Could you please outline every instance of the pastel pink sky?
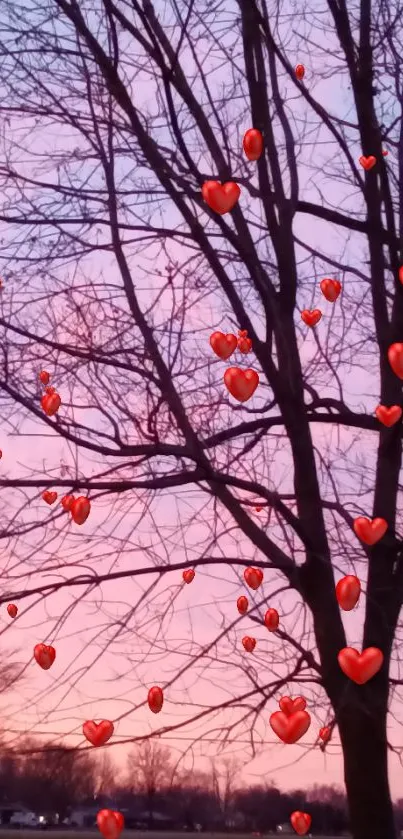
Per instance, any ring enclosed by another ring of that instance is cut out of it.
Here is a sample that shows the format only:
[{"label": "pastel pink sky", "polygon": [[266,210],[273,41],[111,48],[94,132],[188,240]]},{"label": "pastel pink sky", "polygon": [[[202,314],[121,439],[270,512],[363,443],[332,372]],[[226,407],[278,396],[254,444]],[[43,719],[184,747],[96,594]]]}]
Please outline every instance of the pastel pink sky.
[{"label": "pastel pink sky", "polygon": [[[110,719],[116,723],[114,740],[119,743],[108,750],[122,768],[130,746],[119,742],[183,722],[204,707],[221,703],[246,686],[235,666],[229,641],[218,647],[217,657],[196,673],[191,669],[165,691],[164,710],[158,715],[151,714],[146,704],[148,688],[156,684],[163,686],[193,654],[216,637],[220,614],[226,623],[237,619],[236,599],[244,590],[240,568],[217,566],[206,570],[198,569],[192,585],[183,587],[180,571],[167,574],[159,582],[151,596],[156,598],[150,615],[139,605],[126,632],[117,624],[139,600],[155,575],[109,582],[79,602],[81,588],[64,589],[43,601],[34,596],[19,603],[19,618],[11,623],[3,605],[1,609],[2,650],[25,668],[24,679],[0,699],[2,726],[16,745],[21,733],[84,746],[81,726],[86,719]],[[93,566],[99,574],[149,565],[145,552],[153,547],[157,528],[163,534],[165,558],[174,563],[197,556],[197,545],[207,534],[202,506],[206,502],[198,490],[186,487],[172,495],[160,492],[152,502],[146,518],[142,518],[144,504],[141,492],[130,508],[130,519],[103,499],[93,504],[90,517],[82,528],[73,527],[65,518],[56,524],[57,539],[39,549],[29,538],[19,548],[30,560],[13,571],[15,557],[1,547],[2,593],[19,590],[19,575],[37,570],[22,583],[28,588],[60,580],[60,570],[53,570],[55,556],[66,578],[82,572],[86,550],[86,535],[105,536],[103,553],[87,560],[88,572]],[[242,777],[249,782],[272,781],[284,789],[343,782],[343,769],[337,731],[324,756],[315,743],[319,728],[328,721],[328,704],[311,706],[312,726],[301,744],[282,746],[269,727],[269,715],[278,707],[273,697],[255,724],[259,755],[245,766]],[[56,476],[61,461],[73,467],[71,449],[54,435],[31,437],[23,434],[40,433],[39,423],[30,422],[18,437],[0,427],[1,474],[16,477],[28,466]],[[240,619],[234,633],[240,662],[247,660],[240,639],[248,633],[257,638],[256,652],[246,662],[275,678],[285,675],[287,663],[281,650],[281,641],[245,617]],[[177,756],[194,742],[193,750],[186,755],[184,765],[208,768],[208,759],[217,755],[217,723],[210,719],[161,736]],[[262,595],[279,611],[285,628],[292,634],[295,630],[296,600],[292,594],[273,594],[284,582],[275,572],[266,572]],[[351,408],[364,399],[377,401],[377,385],[372,376],[359,380],[352,374],[345,385]],[[330,235],[329,226],[300,216],[296,219],[295,233],[314,247]],[[332,103],[333,113],[345,111],[345,95],[336,77],[316,86],[316,96]],[[365,597],[355,612],[343,615],[349,645],[360,647]],[[54,644],[58,654],[51,670],[43,672],[32,659],[33,646],[40,641]],[[209,311],[198,311],[199,326],[206,331],[195,339],[195,352],[208,352]],[[233,755],[243,761],[249,741],[246,726],[222,756]],[[401,794],[401,768],[396,754],[390,756],[391,791],[396,798]],[[50,514],[44,502],[31,491],[28,515],[38,520]],[[178,515],[196,519],[187,527],[187,545],[179,544],[173,525]],[[401,711],[397,703],[390,721],[390,740],[401,743]],[[377,437],[362,435],[362,451],[373,458]],[[169,590],[175,598],[174,614],[160,620]],[[127,550],[116,560],[113,534],[127,540]],[[335,206],[347,199],[340,185],[332,186]],[[301,348],[303,361],[307,363],[314,348],[307,338]],[[334,431],[312,429],[317,441],[329,440]],[[246,558],[251,548],[239,540],[238,555]],[[276,698],[288,692],[294,695],[305,692],[295,684],[291,691],[280,690]],[[315,190],[305,183],[309,175],[301,170],[301,189]],[[309,54],[300,52],[295,59],[310,66]],[[227,726],[235,721],[234,710],[224,716]],[[96,457],[88,465],[89,474],[99,466]],[[266,512],[255,518],[267,527]],[[290,464],[279,463],[270,467],[286,470]],[[176,247],[170,251],[180,257],[184,251]],[[115,267],[112,281],[121,284]],[[102,266],[92,259],[94,273]],[[365,571],[359,574],[365,590]],[[197,742],[202,733],[205,737],[202,747]],[[112,645],[108,652],[102,649],[109,641]],[[114,632],[122,633],[111,643]],[[59,626],[60,615],[68,615]]]}]

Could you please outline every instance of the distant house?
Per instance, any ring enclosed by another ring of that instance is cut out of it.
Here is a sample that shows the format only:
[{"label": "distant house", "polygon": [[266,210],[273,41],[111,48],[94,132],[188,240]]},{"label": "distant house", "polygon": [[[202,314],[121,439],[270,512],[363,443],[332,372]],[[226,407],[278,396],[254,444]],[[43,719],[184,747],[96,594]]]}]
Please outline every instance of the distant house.
[{"label": "distant house", "polygon": [[0,821],[2,825],[8,825],[10,821],[12,815],[17,812],[28,813],[30,808],[28,808],[20,802],[7,802],[0,804]]},{"label": "distant house", "polygon": [[126,810],[123,808],[116,807],[116,803],[106,799],[100,798],[78,806],[70,811],[69,820],[72,825],[81,828],[94,826],[98,812],[102,809],[107,808],[114,810],[120,810],[125,816]]}]

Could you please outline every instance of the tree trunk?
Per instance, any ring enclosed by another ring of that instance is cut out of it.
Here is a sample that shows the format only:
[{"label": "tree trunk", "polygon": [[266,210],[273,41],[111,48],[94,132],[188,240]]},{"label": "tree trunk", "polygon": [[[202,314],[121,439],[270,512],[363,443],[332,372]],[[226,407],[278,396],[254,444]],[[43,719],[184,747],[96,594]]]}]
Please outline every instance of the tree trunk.
[{"label": "tree trunk", "polygon": [[385,697],[384,710],[380,709],[378,703],[374,704],[371,694],[371,683],[366,686],[351,686],[352,700],[351,704],[347,702],[338,717],[339,730],[344,754],[344,774],[350,814],[350,827],[353,839],[396,839],[397,835],[388,781],[387,758],[386,713],[387,696]]}]

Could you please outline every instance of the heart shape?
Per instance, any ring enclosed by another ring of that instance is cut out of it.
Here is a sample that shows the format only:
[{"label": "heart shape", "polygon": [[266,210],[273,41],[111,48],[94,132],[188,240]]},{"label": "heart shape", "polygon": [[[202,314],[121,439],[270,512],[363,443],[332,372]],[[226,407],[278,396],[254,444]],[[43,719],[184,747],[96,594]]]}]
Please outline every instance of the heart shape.
[{"label": "heart shape", "polygon": [[295,811],[291,814],[290,821],[292,826],[295,831],[298,835],[305,835],[308,831],[311,825],[312,821],[312,817],[308,814],[304,812],[300,811]]},{"label": "heart shape", "polygon": [[305,69],[304,65],[300,64],[298,64],[295,68],[295,73],[296,77],[300,82],[304,77],[305,73]]},{"label": "heart shape", "polygon": [[264,619],[264,623],[267,629],[272,632],[276,631],[278,629],[279,621],[279,615],[277,610],[273,608],[270,608],[266,611]]},{"label": "heart shape", "polygon": [[73,495],[65,495],[61,500],[61,504],[64,510],[69,511],[70,511],[73,503],[75,499]]},{"label": "heart shape", "polygon": [[164,698],[162,689],[158,686],[154,686],[149,689],[148,695],[148,703],[150,710],[154,713],[159,713],[162,709]]},{"label": "heart shape", "polygon": [[90,721],[86,721],[83,725],[83,734],[90,743],[95,746],[102,746],[110,739],[114,732],[114,726],[112,722],[103,719],[99,724],[92,720]]},{"label": "heart shape", "polygon": [[376,544],[385,534],[388,528],[388,523],[382,518],[376,518],[372,520],[364,517],[359,517],[354,520],[353,527],[356,534],[361,541],[370,546]]},{"label": "heart shape", "polygon": [[237,606],[238,612],[242,615],[246,614],[246,613],[248,609],[248,600],[246,596],[240,596],[237,601]]},{"label": "heart shape", "polygon": [[259,159],[263,150],[263,137],[260,131],[253,128],[246,131],[243,140],[243,147],[245,154],[249,161],[255,161]]},{"label": "heart shape", "polygon": [[256,639],[249,636],[244,636],[242,639],[242,643],[244,647],[245,650],[252,653],[256,645]]},{"label": "heart shape", "polygon": [[73,519],[76,524],[82,525],[87,519],[91,508],[90,501],[87,497],[81,496],[74,499],[70,507],[70,511]]},{"label": "heart shape", "polygon": [[246,354],[250,352],[252,348],[252,342],[250,338],[248,337],[240,337],[242,338],[238,338],[237,347],[240,352],[244,354]]},{"label": "heart shape", "polygon": [[47,490],[42,493],[42,497],[45,502],[50,505],[54,503],[57,499],[58,495],[57,492]]},{"label": "heart shape", "polygon": [[235,183],[230,181],[223,184],[217,181],[209,180],[204,183],[202,189],[202,197],[211,209],[221,215],[231,211],[239,199],[241,192],[240,187]]},{"label": "heart shape", "polygon": [[256,590],[259,588],[263,580],[263,573],[260,568],[251,567],[247,567],[244,572],[244,579],[246,583],[251,589]]},{"label": "heart shape", "polygon": [[15,618],[16,617],[18,613],[18,609],[16,605],[14,604],[8,604],[7,609],[7,611],[9,615],[11,618]]},{"label": "heart shape", "polygon": [[378,420],[387,427],[391,427],[399,421],[402,415],[402,409],[399,405],[395,405],[388,407],[382,405],[378,405],[376,409],[375,414]]},{"label": "heart shape", "polygon": [[363,167],[365,171],[369,171],[371,169],[376,165],[377,160],[375,156],[371,155],[369,156],[362,156],[359,158],[359,162],[362,167]]},{"label": "heart shape", "polygon": [[183,571],[183,579],[186,584],[190,584],[193,580],[195,576],[195,571],[192,569],[187,569]]},{"label": "heart shape", "polygon": [[224,382],[229,392],[237,401],[244,402],[251,398],[259,383],[259,376],[254,370],[250,369],[245,370],[235,367],[231,367],[226,370],[224,376]]},{"label": "heart shape", "polygon": [[50,374],[46,371],[41,371],[39,374],[39,379],[43,385],[47,385],[49,382],[50,378]]},{"label": "heart shape", "polygon": [[34,646],[34,657],[37,662],[41,667],[42,669],[47,670],[51,667],[55,659],[56,652],[53,646],[47,645],[41,643]]},{"label": "heart shape", "polygon": [[278,711],[271,714],[269,722],[272,729],[283,742],[287,744],[292,744],[297,742],[309,729],[311,722],[310,715],[305,710],[301,710],[295,712],[288,716],[282,711]]},{"label": "heart shape", "polygon": [[320,739],[325,743],[326,743],[330,740],[331,734],[331,729],[329,726],[325,726],[320,729],[319,734]]},{"label": "heart shape", "polygon": [[347,646],[339,652],[338,658],[339,665],[346,676],[359,685],[363,685],[376,675],[382,666],[384,658],[383,654],[380,649],[373,647],[368,647],[361,653]]},{"label": "heart shape", "polygon": [[306,701],[303,697],[299,696],[294,699],[288,696],[283,696],[279,702],[279,706],[282,712],[288,717],[292,716],[293,713],[300,711],[304,711],[306,707]]},{"label": "heart shape", "polygon": [[326,278],[321,281],[320,286],[322,293],[326,299],[330,302],[335,302],[340,294],[342,288],[341,283],[337,280]]},{"label": "heart shape", "polygon": [[403,264],[399,269],[398,276],[400,283],[403,284]]},{"label": "heart shape", "polygon": [[53,393],[46,393],[42,396],[41,401],[41,406],[47,415],[50,417],[56,414],[61,404],[61,399],[59,395],[55,392]]},{"label": "heart shape", "polygon": [[351,611],[357,603],[361,592],[361,585],[359,579],[353,575],[347,575],[338,582],[336,586],[336,597],[341,608],[345,611]]},{"label": "heart shape", "polygon": [[398,342],[391,345],[388,350],[388,359],[392,369],[396,376],[403,380],[403,343]]},{"label": "heart shape", "polygon": [[124,817],[122,813],[108,809],[104,809],[99,811],[96,818],[98,827],[105,839],[118,839],[124,826]]},{"label": "heart shape", "polygon": [[322,316],[320,309],[308,310],[306,309],[301,312],[301,318],[304,322],[304,323],[310,327],[314,327],[320,320]]},{"label": "heart shape", "polygon": [[237,346],[237,337],[231,333],[225,334],[219,331],[215,331],[210,337],[210,345],[217,356],[223,360],[225,360],[229,358],[235,350]]}]

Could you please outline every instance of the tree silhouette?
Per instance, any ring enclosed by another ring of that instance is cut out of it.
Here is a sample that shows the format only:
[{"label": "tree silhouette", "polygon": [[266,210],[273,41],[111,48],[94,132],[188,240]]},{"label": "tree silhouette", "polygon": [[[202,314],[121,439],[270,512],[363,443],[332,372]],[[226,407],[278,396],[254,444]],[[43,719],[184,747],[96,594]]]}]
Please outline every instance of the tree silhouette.
[{"label": "tree silhouette", "polygon": [[[109,628],[96,657],[125,642],[128,663],[142,668],[133,640],[147,649],[153,665],[175,651],[177,670],[163,682],[169,702],[181,702],[175,687],[190,674],[234,689],[215,703],[191,698],[188,719],[164,728],[165,733],[205,720],[222,747],[246,733],[251,757],[264,741],[256,728],[271,700],[295,681],[340,736],[353,839],[396,837],[388,779],[387,709],[400,684],[398,623],[403,593],[400,510],[401,424],[388,429],[373,415],[376,405],[401,405],[401,385],[388,360],[388,346],[403,339],[401,178],[403,165],[400,54],[403,11],[394,0],[287,2],[283,0],[170,0],[165,3],[147,0],[43,0],[26,5],[6,0],[1,9],[2,189],[1,414],[10,457],[3,456],[1,485],[4,602],[39,604],[67,589],[75,595],[66,616],[98,596]],[[214,616],[219,627],[213,640],[199,641],[195,631],[178,648],[167,631],[181,591],[172,574],[189,567],[214,571],[236,596],[220,601],[215,589]],[[361,648],[378,647],[384,655],[382,668],[368,684],[356,686],[340,670],[337,655],[348,641],[335,594],[335,576],[357,572],[366,595]],[[260,385],[250,403],[234,404],[222,381],[226,365],[214,357],[207,339],[216,330],[246,330],[254,346],[246,364],[259,372]],[[248,564],[265,569],[265,595],[250,596],[252,628],[260,626],[268,603],[280,610],[281,626],[248,660],[239,651],[241,617],[228,622],[228,603],[235,604],[242,569]],[[46,489],[91,495],[92,513],[82,532],[57,505],[46,513],[40,495]],[[202,185],[210,179],[239,184],[242,196],[229,215],[218,215],[202,200]],[[372,548],[358,542],[351,528],[355,517],[385,518],[388,534]],[[63,402],[52,419],[40,409],[39,369],[49,369]],[[119,579],[138,587],[138,598],[113,618],[105,591]],[[264,153],[256,163],[245,161],[241,137],[251,126],[263,132]],[[343,283],[337,304],[322,303],[318,283],[329,274]],[[313,331],[301,322],[301,310],[320,306],[324,315]],[[47,437],[42,449],[27,445],[28,435]],[[364,171],[359,156],[376,156],[376,166]],[[294,68],[304,60],[306,77],[298,81]],[[15,457],[11,457],[13,435],[19,435]]]}]

